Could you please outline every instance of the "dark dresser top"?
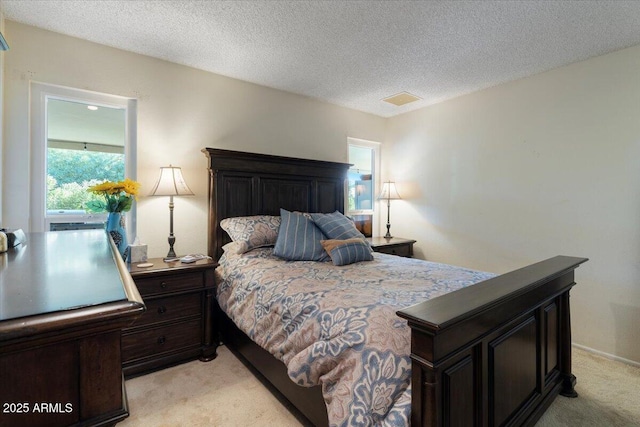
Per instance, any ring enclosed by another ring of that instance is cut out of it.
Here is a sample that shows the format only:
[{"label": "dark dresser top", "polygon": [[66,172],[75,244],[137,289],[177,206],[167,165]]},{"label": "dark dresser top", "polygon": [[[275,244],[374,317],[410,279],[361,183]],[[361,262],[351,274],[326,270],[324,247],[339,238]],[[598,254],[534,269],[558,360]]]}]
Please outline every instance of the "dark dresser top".
[{"label": "dark dresser top", "polygon": [[78,230],[37,233],[27,233],[27,242],[0,255],[0,321],[108,303],[127,299],[121,275],[116,265],[109,240],[104,230]]}]

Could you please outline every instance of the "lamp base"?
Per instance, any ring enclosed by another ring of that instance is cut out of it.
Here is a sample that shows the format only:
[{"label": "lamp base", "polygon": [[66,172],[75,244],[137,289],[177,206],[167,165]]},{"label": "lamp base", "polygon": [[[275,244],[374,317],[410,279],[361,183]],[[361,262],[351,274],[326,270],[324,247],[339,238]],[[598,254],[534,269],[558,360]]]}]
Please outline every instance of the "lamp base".
[{"label": "lamp base", "polygon": [[391,228],[390,219],[390,199],[387,199],[387,218],[386,227],[387,231],[384,237],[385,239],[389,239],[393,237],[390,233],[390,226]]},{"label": "lamp base", "polygon": [[393,237],[390,233],[390,224],[388,221],[386,225],[387,231],[384,237],[385,239],[389,239]]},{"label": "lamp base", "polygon": [[167,256],[162,260],[166,262],[169,261],[173,261],[177,259],[176,253],[175,252],[173,246],[175,242],[175,238],[172,233],[168,238],[169,248],[170,246]]}]

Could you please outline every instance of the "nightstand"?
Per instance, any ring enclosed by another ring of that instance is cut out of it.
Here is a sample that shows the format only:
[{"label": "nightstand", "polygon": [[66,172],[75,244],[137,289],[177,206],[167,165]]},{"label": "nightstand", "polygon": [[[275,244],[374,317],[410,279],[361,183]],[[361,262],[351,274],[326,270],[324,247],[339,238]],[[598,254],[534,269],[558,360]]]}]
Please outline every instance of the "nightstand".
[{"label": "nightstand", "polygon": [[371,245],[374,251],[384,253],[406,257],[413,257],[413,245],[417,240],[406,239],[397,237],[386,238],[382,237],[371,237],[366,239]]},{"label": "nightstand", "polygon": [[210,260],[200,260],[191,264],[183,264],[179,262],[165,263],[161,257],[147,260],[154,266],[146,268],[138,267],[134,264],[129,266],[130,273],[148,310],[129,328],[122,330],[122,352],[123,372],[127,378],[198,358],[203,361],[209,361],[216,357],[216,350],[218,343],[213,334],[213,308],[215,284],[214,271],[218,264]]}]

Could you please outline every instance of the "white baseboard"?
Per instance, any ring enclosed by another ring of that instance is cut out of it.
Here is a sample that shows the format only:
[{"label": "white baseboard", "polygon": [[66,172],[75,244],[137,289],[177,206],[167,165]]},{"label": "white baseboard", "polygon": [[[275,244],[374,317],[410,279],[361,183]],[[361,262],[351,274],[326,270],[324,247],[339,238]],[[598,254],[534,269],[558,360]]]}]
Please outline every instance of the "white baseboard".
[{"label": "white baseboard", "polygon": [[608,359],[620,362],[636,367],[640,367],[640,362],[638,362],[628,359],[617,356],[607,353],[588,347],[578,344],[572,342],[572,346],[591,353],[604,357]]}]

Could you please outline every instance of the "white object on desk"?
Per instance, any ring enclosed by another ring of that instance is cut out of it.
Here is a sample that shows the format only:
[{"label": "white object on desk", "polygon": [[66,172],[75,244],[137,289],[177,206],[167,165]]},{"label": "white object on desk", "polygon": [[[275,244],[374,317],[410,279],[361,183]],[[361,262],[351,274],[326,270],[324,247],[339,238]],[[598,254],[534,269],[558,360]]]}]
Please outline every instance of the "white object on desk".
[{"label": "white object on desk", "polygon": [[136,237],[131,245],[129,245],[129,262],[132,263],[143,262],[147,261],[147,244],[141,244],[139,239],[140,238]]}]

